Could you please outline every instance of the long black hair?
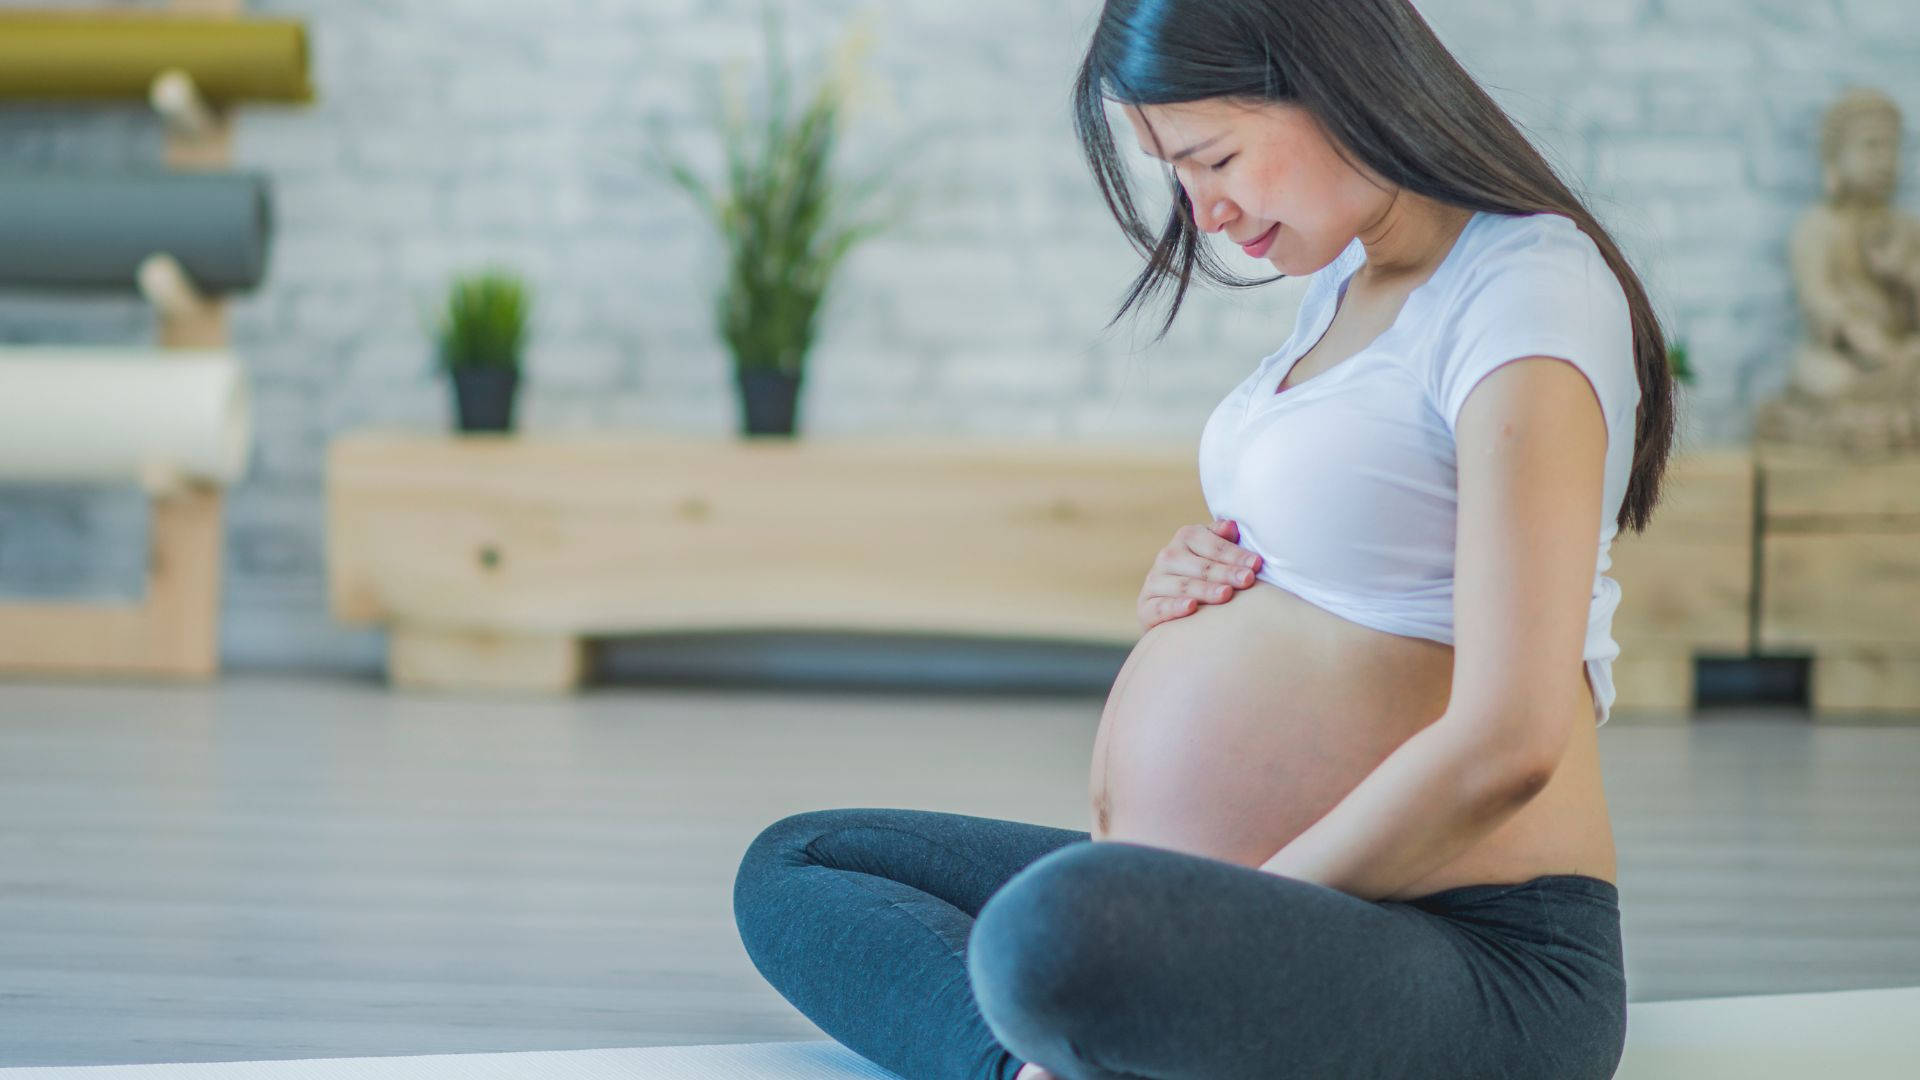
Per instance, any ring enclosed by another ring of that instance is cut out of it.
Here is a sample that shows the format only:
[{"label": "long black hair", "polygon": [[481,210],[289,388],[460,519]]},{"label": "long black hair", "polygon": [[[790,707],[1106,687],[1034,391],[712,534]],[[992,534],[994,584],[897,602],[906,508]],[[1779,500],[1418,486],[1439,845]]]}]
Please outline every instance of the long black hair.
[{"label": "long black hair", "polygon": [[1108,207],[1147,262],[1107,327],[1171,281],[1175,294],[1156,341],[1169,331],[1195,270],[1225,287],[1247,288],[1279,279],[1248,280],[1229,273],[1202,238],[1184,188],[1172,177],[1173,207],[1157,238],[1145,227],[1134,205],[1106,115],[1106,98],[1133,105],[1182,103],[1215,98],[1251,103],[1280,102],[1305,109],[1347,163],[1357,160],[1393,185],[1456,207],[1504,214],[1556,213],[1567,217],[1592,239],[1619,280],[1630,306],[1636,367],[1641,390],[1630,478],[1617,522],[1621,530],[1645,531],[1656,503],[1674,435],[1675,413],[1666,341],[1643,285],[1606,231],[1519,129],[1446,49],[1408,0],[1106,0],[1072,91],[1074,128]]}]

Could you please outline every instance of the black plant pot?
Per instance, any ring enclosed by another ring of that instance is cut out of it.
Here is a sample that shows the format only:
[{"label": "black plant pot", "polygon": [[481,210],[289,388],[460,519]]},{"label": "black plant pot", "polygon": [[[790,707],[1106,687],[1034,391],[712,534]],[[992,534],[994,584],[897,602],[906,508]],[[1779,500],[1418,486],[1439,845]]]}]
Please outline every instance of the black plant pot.
[{"label": "black plant pot", "polygon": [[512,417],[519,374],[517,368],[457,368],[453,373],[459,428],[463,431],[505,432],[512,429]]},{"label": "black plant pot", "polygon": [[792,436],[795,432],[795,414],[802,376],[764,368],[736,367],[745,433],[749,435],[763,434]]}]

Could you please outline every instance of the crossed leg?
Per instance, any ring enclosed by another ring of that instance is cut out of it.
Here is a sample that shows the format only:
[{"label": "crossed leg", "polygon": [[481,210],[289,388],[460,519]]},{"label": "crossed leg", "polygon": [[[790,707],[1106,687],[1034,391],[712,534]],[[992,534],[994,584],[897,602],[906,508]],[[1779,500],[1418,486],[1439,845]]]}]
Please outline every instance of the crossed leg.
[{"label": "crossed leg", "polygon": [[[1015,1055],[1067,1080],[1269,1080],[1282,1076],[1380,1078],[1610,1077],[1618,1055],[1594,1005],[1618,988],[1609,983],[1586,984],[1588,970],[1555,964],[1527,948],[1552,938],[1550,916],[1531,943],[1501,931],[1480,932],[1411,903],[1366,901],[1323,886],[1208,857],[1126,842],[1071,844],[1027,865],[987,902],[975,923],[967,961],[974,996],[990,1029]],[[1490,899],[1522,886],[1469,886]]]}]

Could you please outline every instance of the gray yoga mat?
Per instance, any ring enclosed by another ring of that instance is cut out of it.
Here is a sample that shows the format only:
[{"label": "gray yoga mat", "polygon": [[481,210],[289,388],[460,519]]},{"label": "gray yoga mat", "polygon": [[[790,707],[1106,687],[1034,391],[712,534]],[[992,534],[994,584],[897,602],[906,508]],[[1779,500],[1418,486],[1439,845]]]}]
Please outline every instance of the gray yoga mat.
[{"label": "gray yoga mat", "polygon": [[208,294],[250,288],[262,280],[271,234],[269,187],[266,175],[247,172],[179,173],[158,171],[126,173],[0,172],[0,285],[122,290],[136,288],[136,269],[148,255],[165,251],[178,260],[197,288]]}]

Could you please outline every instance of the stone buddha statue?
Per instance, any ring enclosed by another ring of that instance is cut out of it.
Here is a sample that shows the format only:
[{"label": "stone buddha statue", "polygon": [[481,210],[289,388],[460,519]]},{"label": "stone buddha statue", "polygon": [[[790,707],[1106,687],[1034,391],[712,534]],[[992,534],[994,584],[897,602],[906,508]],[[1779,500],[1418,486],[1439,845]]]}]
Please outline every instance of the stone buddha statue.
[{"label": "stone buddha statue", "polygon": [[1794,352],[1792,378],[1784,393],[1756,410],[1755,441],[1823,446],[1859,456],[1920,448],[1920,220],[1893,206],[1902,123],[1897,104],[1877,91],[1854,88],[1827,109],[1821,135],[1825,198],[1799,218],[1790,237],[1790,265],[1807,334]]}]

